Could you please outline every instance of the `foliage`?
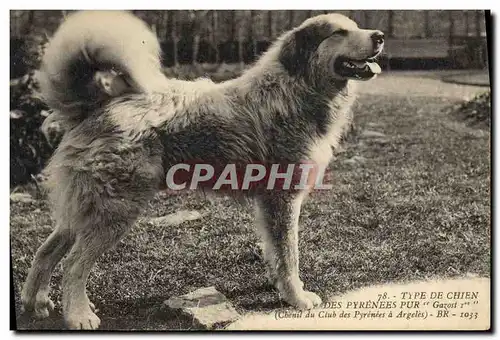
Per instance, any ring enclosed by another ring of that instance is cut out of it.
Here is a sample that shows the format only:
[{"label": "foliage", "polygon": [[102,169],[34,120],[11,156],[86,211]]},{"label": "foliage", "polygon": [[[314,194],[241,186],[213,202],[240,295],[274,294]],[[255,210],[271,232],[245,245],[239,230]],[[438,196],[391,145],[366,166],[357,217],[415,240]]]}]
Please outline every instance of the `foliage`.
[{"label": "foliage", "polygon": [[44,46],[47,41],[45,37],[37,35],[30,35],[21,43],[17,43],[17,51],[12,51],[13,54],[19,56],[16,61],[16,70],[27,72],[23,76],[10,80],[10,186],[26,183],[43,168],[52,151],[51,147],[47,143],[39,129],[47,113],[48,108],[37,96],[38,87],[35,77],[35,71],[39,66]]},{"label": "foliage", "polygon": [[455,116],[471,125],[479,127],[489,128],[491,124],[491,116],[492,112],[491,107],[491,92],[487,91],[478,95],[471,100],[463,103],[454,107],[452,111]]}]

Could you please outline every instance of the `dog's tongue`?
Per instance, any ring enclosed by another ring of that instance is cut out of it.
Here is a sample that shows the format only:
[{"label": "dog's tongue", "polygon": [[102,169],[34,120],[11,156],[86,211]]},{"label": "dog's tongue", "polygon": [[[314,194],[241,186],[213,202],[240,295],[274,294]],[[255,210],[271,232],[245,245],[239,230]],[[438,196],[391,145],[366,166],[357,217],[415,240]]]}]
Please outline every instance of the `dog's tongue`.
[{"label": "dog's tongue", "polygon": [[365,62],[353,61],[352,63],[356,65],[359,69],[360,68],[368,67],[370,71],[374,74],[379,74],[381,73],[381,69],[379,65],[375,62]]},{"label": "dog's tongue", "polygon": [[380,66],[375,62],[367,62],[366,64],[370,69],[372,73],[376,74],[380,74],[381,72],[382,71]]}]

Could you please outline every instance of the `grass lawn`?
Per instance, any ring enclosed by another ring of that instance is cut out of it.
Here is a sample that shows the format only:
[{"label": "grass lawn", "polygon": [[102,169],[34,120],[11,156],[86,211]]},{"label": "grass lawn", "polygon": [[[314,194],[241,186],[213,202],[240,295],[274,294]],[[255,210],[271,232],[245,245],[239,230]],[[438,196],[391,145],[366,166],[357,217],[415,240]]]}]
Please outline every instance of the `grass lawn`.
[{"label": "grass lawn", "polygon": [[[323,299],[359,287],[387,282],[400,282],[438,277],[455,277],[470,273],[490,277],[490,136],[488,131],[468,127],[442,110],[456,103],[453,99],[422,97],[363,95],[356,106],[356,134],[350,138],[331,166],[334,191],[316,191],[303,206],[300,231],[301,275],[307,289],[318,292]],[[143,218],[120,244],[102,257],[92,272],[88,288],[89,297],[98,307],[103,329],[176,329],[190,327],[189,321],[157,312],[163,301],[174,295],[179,295],[204,286],[214,286],[230,300],[240,312],[266,310],[281,306],[277,292],[266,284],[257,236],[253,232],[251,209],[223,198],[208,200],[197,194],[168,195],[161,193],[151,203]],[[11,247],[16,309],[19,314],[19,292],[36,249],[50,233],[53,225],[45,200],[38,200],[30,204],[11,203]],[[61,265],[52,280],[52,298],[56,305],[56,314],[48,320],[35,322],[22,317],[17,319],[19,328],[62,328],[60,301]],[[145,218],[162,216],[182,209],[194,209],[208,213],[202,219],[186,222],[176,227],[154,227]],[[363,130],[382,132],[386,137],[365,137]]]}]

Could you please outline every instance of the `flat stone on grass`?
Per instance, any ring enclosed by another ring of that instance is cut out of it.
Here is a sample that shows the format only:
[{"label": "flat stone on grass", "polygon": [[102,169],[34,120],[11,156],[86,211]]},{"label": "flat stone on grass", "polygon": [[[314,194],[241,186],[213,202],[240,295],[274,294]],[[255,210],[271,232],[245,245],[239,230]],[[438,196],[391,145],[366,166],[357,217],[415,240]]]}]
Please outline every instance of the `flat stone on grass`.
[{"label": "flat stone on grass", "polygon": [[385,137],[387,136],[383,133],[377,131],[369,130],[365,130],[361,132],[361,137],[368,138],[380,138]]},{"label": "flat stone on grass", "polygon": [[149,223],[154,225],[163,227],[168,226],[175,226],[179,225],[184,222],[196,220],[201,218],[205,215],[199,211],[193,210],[181,210],[174,213],[159,217],[149,219]]},{"label": "flat stone on grass", "polygon": [[205,287],[184,295],[170,298],[164,302],[164,306],[168,310],[191,319],[194,326],[206,329],[220,328],[238,319],[240,315],[234,308],[224,295],[216,290],[215,287]]},{"label": "flat stone on grass", "polygon": [[347,164],[354,165],[361,164],[365,163],[367,159],[365,157],[361,156],[353,156],[353,157],[342,161],[344,162],[342,163]]}]

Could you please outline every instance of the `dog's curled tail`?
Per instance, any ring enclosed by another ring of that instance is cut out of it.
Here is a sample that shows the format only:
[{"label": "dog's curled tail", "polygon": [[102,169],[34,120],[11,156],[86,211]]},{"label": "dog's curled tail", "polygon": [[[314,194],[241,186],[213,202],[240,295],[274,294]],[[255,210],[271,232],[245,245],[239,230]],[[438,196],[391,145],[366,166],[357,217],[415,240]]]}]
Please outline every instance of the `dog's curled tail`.
[{"label": "dog's curled tail", "polygon": [[117,11],[81,11],[70,15],[60,26],[47,46],[40,70],[37,75],[41,96],[50,107],[58,111],[69,119],[74,118],[80,120],[88,110],[103,101],[103,93],[95,86],[94,77],[98,70],[114,70],[124,74],[128,83],[135,92],[151,92],[165,79],[161,71],[160,48],[156,35],[150,30],[144,22],[130,13]]}]

